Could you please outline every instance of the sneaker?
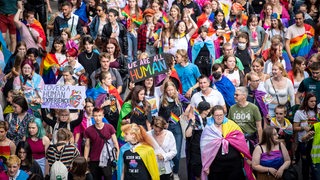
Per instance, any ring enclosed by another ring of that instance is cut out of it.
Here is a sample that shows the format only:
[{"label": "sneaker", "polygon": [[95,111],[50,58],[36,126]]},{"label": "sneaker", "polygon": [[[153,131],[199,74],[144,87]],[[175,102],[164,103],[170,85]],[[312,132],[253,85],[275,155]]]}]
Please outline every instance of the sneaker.
[{"label": "sneaker", "polygon": [[180,180],[180,179],[178,175],[179,174],[174,174],[173,177],[174,180]]}]

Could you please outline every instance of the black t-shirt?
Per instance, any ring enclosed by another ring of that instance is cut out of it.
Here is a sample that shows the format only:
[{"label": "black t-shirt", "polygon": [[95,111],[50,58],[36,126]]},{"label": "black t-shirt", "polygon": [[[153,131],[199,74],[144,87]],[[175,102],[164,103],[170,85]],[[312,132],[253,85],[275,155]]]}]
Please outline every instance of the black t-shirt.
[{"label": "black t-shirt", "polygon": [[205,56],[205,57],[209,57],[210,55],[210,53],[206,44],[204,44],[204,45],[201,49],[198,55],[198,57]]},{"label": "black t-shirt", "polygon": [[126,150],[128,151],[125,151],[123,156],[125,168],[124,171],[124,180],[137,180],[135,179],[144,180],[151,180],[151,177],[144,163],[139,154],[135,152],[136,153],[131,152],[131,150]]},{"label": "black t-shirt", "polygon": [[251,61],[251,56],[250,56],[248,48],[247,48],[243,50],[239,50],[237,47],[235,54],[235,56],[239,58],[242,63],[244,67],[244,73],[246,74],[250,72],[252,70],[250,69],[252,60]]},{"label": "black t-shirt", "polygon": [[222,144],[220,147],[215,158],[210,167],[210,172],[217,172],[222,173],[220,172],[230,171],[230,169],[238,169],[243,167],[243,158],[239,152],[233,147],[229,143],[228,154],[222,155]]},{"label": "black t-shirt", "polygon": [[147,127],[147,122],[148,120],[151,124],[152,118],[151,111],[149,111],[146,115],[145,112],[142,112],[138,110],[138,108],[143,110],[143,107],[140,106],[138,107],[133,108],[133,109],[129,115],[130,115],[130,122],[133,123],[137,123],[135,124],[140,125],[144,127],[146,131],[148,130]]},{"label": "black t-shirt", "polygon": [[86,52],[82,52],[78,57],[78,60],[79,62],[84,68],[89,75],[90,76],[93,72],[99,68],[100,68],[99,56],[98,54],[94,52],[87,54]]},{"label": "black t-shirt", "polygon": [[[186,138],[186,141],[188,149],[188,158],[187,158],[191,164],[201,164],[201,158],[200,141],[203,129],[202,128],[200,120],[198,116],[196,116],[196,120],[194,126],[194,128],[192,132],[192,136]],[[206,119],[207,118],[203,119],[203,126],[207,125],[206,124]],[[191,126],[191,122],[190,120],[187,129]]]}]

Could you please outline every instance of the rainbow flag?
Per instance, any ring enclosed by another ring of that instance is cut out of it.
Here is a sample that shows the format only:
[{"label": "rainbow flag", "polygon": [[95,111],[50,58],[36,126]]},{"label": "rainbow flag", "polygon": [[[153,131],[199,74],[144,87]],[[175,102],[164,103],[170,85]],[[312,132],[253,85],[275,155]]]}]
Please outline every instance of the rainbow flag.
[{"label": "rainbow flag", "polygon": [[140,114],[144,114],[144,110],[139,106],[136,106],[135,110],[139,112]]},{"label": "rainbow flag", "polygon": [[169,22],[169,20],[167,16],[166,14],[165,16],[165,12],[163,12],[163,16],[161,18],[161,22],[164,24]]},{"label": "rainbow flag", "polygon": [[139,8],[139,12],[138,16],[135,14],[134,13],[131,17],[130,14],[130,9],[128,5],[121,11],[123,12],[121,12],[123,16],[127,18],[127,27],[130,27],[130,25],[132,22],[136,24],[138,27],[143,23],[143,19],[142,12]]},{"label": "rainbow flag", "polygon": [[43,50],[46,50],[46,37],[45,33],[41,24],[38,20],[34,20],[34,23],[30,24],[30,27],[38,32],[40,37],[42,38],[41,46]]},{"label": "rainbow flag", "polygon": [[172,112],[170,114],[170,120],[175,123],[178,123],[180,119],[177,115]]},{"label": "rainbow flag", "polygon": [[[306,24],[304,25],[305,29],[305,33],[299,36],[295,37],[290,40],[290,50],[293,57],[301,56],[305,56],[308,55],[308,54],[311,49],[314,42],[314,29],[309,25]],[[309,39],[308,40],[308,36],[309,35],[313,38]]]},{"label": "rainbow flag", "polygon": [[198,110],[196,109],[194,109],[194,113],[199,116],[200,116],[200,114]]},{"label": "rainbow flag", "polygon": [[41,75],[43,79],[46,84],[51,84],[56,82],[51,81],[54,80],[51,78],[56,78],[54,73],[53,72],[51,68],[53,65],[57,65],[59,64],[57,59],[54,53],[48,53],[42,60],[42,62],[40,66],[40,75]]}]

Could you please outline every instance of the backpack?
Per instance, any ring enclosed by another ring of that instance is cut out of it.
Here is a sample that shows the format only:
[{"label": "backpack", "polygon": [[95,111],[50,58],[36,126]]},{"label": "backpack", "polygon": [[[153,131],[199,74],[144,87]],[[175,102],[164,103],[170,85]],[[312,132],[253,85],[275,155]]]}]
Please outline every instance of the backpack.
[{"label": "backpack", "polygon": [[50,180],[55,180],[60,178],[62,180],[67,180],[68,178],[68,170],[66,166],[60,161],[64,151],[65,147],[66,146],[64,146],[60,155],[59,160],[55,159],[55,161],[52,165],[50,169]]},{"label": "backpack", "polygon": [[111,94],[107,93],[105,99],[106,100],[110,100],[111,102],[111,104],[103,107],[104,115],[104,116],[115,129],[117,128],[117,125],[119,117],[119,112],[120,112],[117,105],[117,101],[116,97]]}]

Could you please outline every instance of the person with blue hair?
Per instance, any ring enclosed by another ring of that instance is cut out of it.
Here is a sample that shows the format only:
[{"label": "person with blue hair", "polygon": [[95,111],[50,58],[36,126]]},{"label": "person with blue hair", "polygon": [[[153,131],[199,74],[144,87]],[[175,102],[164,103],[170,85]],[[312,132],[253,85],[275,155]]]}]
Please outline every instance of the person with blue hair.
[{"label": "person with blue hair", "polygon": [[31,120],[28,125],[28,129],[26,133],[26,143],[27,141],[30,146],[32,151],[32,156],[35,161],[39,164],[43,173],[45,173],[46,162],[45,153],[48,147],[49,147],[50,141],[48,137],[46,136],[46,132],[42,124],[42,123],[41,119],[37,118],[35,118]]}]

